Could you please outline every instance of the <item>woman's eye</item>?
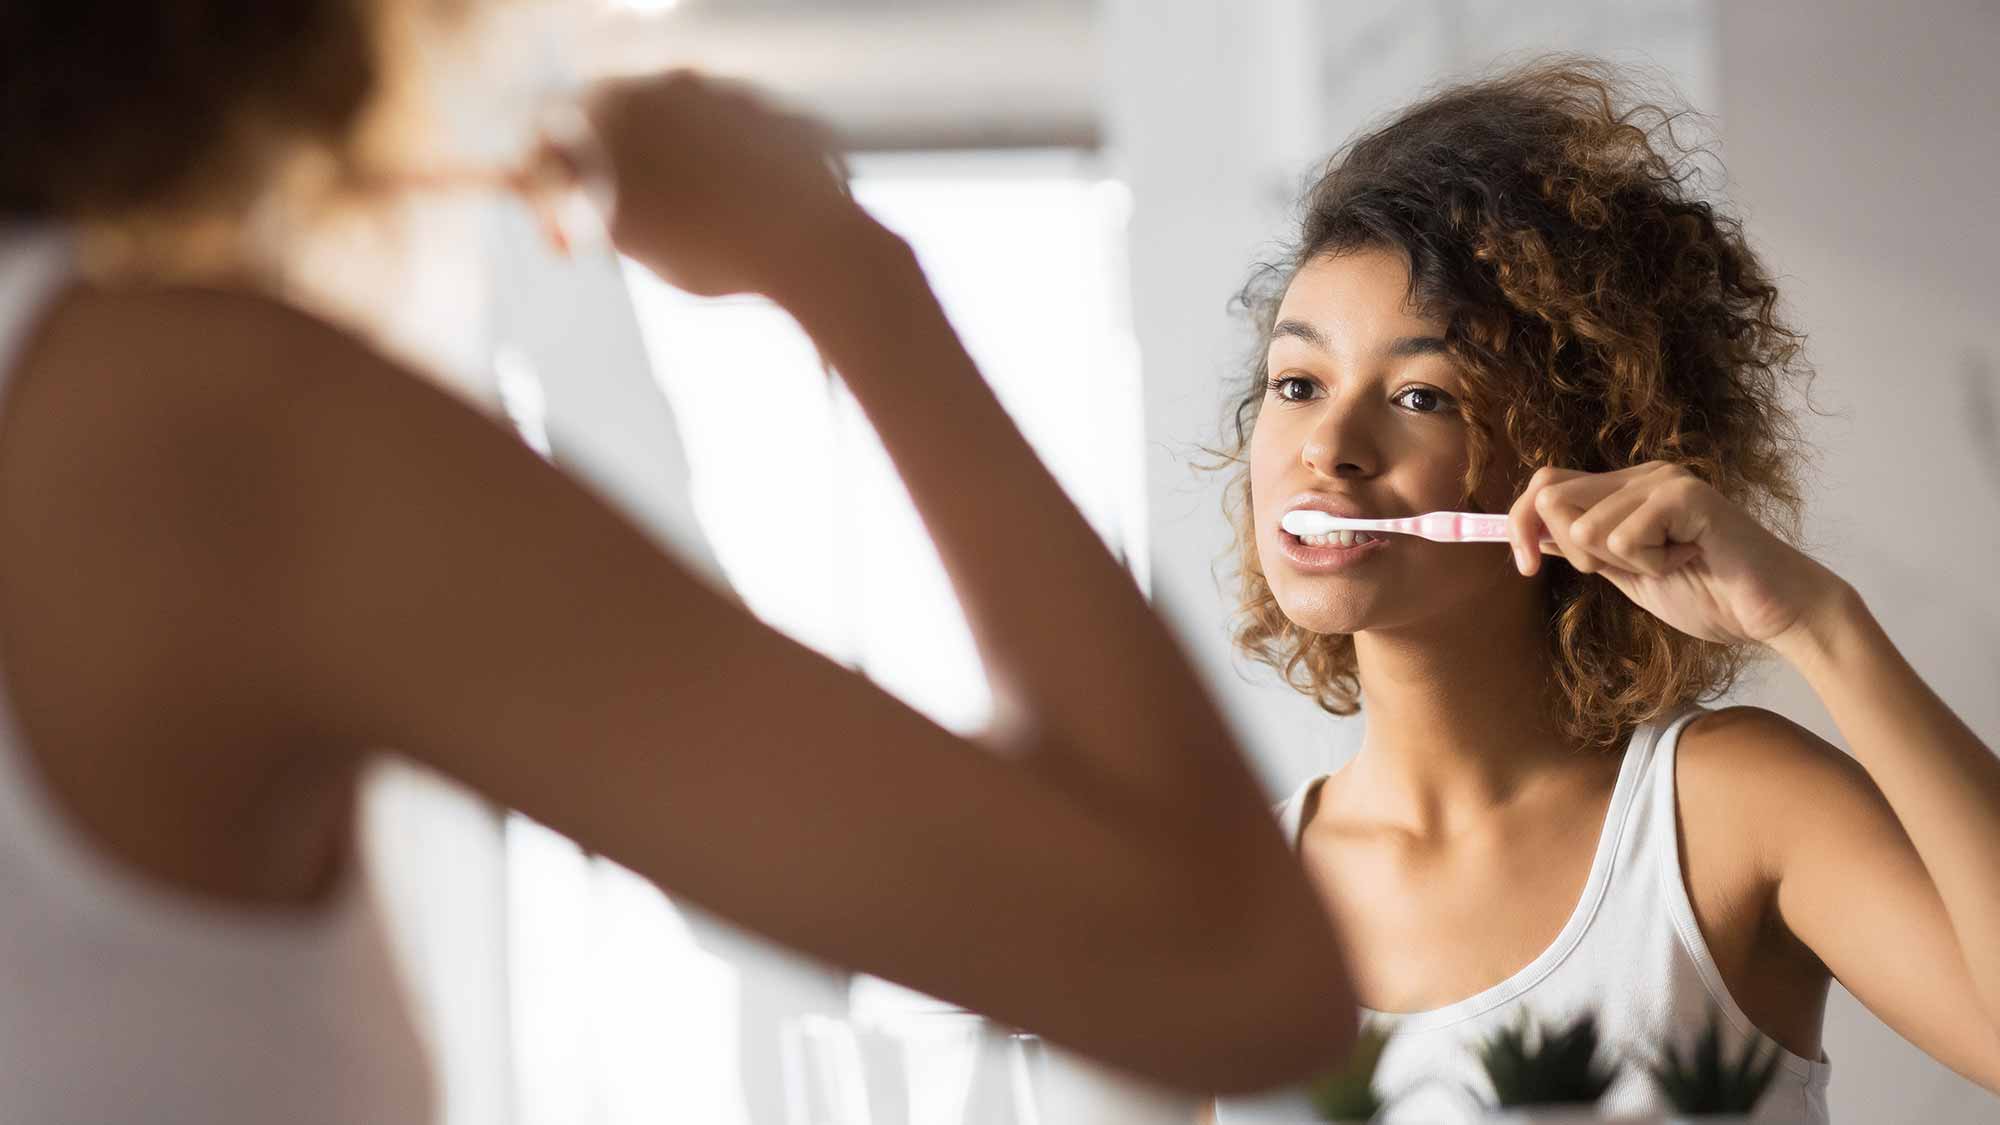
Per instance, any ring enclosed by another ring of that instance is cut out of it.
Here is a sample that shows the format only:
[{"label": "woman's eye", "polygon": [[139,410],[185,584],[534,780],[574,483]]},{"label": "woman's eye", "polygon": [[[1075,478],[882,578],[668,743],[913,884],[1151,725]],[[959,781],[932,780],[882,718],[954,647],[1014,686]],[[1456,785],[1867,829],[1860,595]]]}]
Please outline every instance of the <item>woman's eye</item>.
[{"label": "woman's eye", "polygon": [[1267,387],[1281,399],[1288,402],[1307,402],[1313,397],[1314,387],[1308,380],[1295,376],[1286,376],[1267,380]]},{"label": "woman's eye", "polygon": [[1396,396],[1395,401],[1402,403],[1409,409],[1421,413],[1432,413],[1442,411],[1450,400],[1442,392],[1426,387],[1411,387],[1405,389]]}]

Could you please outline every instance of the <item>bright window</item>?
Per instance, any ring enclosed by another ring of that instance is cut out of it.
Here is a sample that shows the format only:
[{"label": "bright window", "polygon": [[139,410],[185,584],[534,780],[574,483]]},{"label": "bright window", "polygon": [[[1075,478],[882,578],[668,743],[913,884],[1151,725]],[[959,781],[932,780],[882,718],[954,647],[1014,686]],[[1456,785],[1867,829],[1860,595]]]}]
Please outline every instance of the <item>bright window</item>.
[{"label": "bright window", "polygon": [[[759,616],[872,678],[949,728],[970,732],[985,722],[990,701],[974,647],[940,563],[897,476],[855,403],[826,379],[806,338],[784,315],[762,301],[690,299],[633,267],[628,279],[659,383],[675,409],[690,459],[695,510],[733,584]],[[510,970],[522,1123],[695,1121],[763,1125],[787,1120],[778,1029],[791,1019],[925,1006],[925,1000],[876,981],[851,981],[763,945],[661,896],[648,884],[518,816],[509,827]],[[1140,568],[1145,558],[1141,389],[1125,304],[1123,233],[1128,195],[1074,152],[890,155],[856,161],[856,196],[912,244],[971,353],[1018,425],[1107,545]]]}]

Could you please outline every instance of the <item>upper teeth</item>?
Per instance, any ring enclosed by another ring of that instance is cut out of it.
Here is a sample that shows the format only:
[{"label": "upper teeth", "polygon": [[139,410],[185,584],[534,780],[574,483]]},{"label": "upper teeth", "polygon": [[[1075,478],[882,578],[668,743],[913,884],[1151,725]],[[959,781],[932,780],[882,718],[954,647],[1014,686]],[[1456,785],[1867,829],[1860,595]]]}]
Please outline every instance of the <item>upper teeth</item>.
[{"label": "upper teeth", "polygon": [[1367,532],[1343,530],[1320,535],[1299,535],[1301,542],[1309,546],[1322,547],[1333,546],[1350,547],[1373,540]]}]

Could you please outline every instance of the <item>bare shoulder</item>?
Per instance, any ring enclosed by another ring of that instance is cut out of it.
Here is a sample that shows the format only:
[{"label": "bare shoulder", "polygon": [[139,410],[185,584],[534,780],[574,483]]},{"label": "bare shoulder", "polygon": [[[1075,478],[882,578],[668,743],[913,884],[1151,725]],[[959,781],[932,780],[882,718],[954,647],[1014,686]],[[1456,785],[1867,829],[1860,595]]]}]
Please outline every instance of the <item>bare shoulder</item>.
[{"label": "bare shoulder", "polygon": [[1848,755],[1793,720],[1770,710],[1749,706],[1723,708],[1694,719],[1684,730],[1678,746],[1685,776],[1723,773],[1744,784],[1783,789],[1801,785],[1810,790],[1867,780],[1866,771]]},{"label": "bare shoulder", "polygon": [[1684,816],[1721,814],[1729,821],[1738,840],[1752,845],[1774,874],[1785,851],[1813,821],[1864,804],[1883,801],[1866,770],[1843,751],[1787,717],[1762,708],[1741,706],[1721,709],[1693,720],[1685,729],[1678,743],[1676,780]]}]

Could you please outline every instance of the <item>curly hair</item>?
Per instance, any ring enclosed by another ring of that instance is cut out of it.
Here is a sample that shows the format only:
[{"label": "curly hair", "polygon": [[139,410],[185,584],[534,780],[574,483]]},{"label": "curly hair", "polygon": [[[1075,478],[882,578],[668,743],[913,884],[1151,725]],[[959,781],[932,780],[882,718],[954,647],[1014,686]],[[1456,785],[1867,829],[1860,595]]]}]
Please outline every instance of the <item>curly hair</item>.
[{"label": "curly hair", "polygon": [[[1236,469],[1226,491],[1240,585],[1234,643],[1335,715],[1358,713],[1361,694],[1353,637],[1309,632],[1285,617],[1263,575],[1251,522],[1247,450],[1268,378],[1262,352],[1286,287],[1304,264],[1368,248],[1401,253],[1409,269],[1409,301],[1445,322],[1447,349],[1461,373],[1469,459],[1466,503],[1489,472],[1519,484],[1541,464],[1599,473],[1660,459],[1681,464],[1794,543],[1800,534],[1802,443],[1784,399],[1791,382],[1809,383],[1800,335],[1778,318],[1778,292],[1735,220],[1696,196],[1701,172],[1672,130],[1680,112],[1635,98],[1628,80],[1603,61],[1555,55],[1433,93],[1337,151],[1305,197],[1299,233],[1281,261],[1261,266],[1237,299],[1258,332],[1250,380],[1234,397],[1222,455]],[[1549,569],[1547,620],[1555,683],[1548,702],[1561,729],[1579,745],[1609,749],[1634,727],[1683,701],[1718,697],[1741,673],[1748,651],[1686,636],[1629,602],[1607,580],[1556,562]],[[1516,456],[1502,465],[1496,434]]]}]

